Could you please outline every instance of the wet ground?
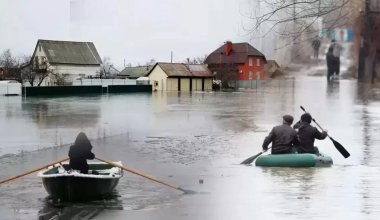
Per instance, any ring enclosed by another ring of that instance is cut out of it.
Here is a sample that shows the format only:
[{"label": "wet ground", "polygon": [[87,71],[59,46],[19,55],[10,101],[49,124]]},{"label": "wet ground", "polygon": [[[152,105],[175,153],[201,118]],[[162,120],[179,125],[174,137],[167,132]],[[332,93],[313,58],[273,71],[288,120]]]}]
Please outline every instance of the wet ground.
[{"label": "wet ground", "polygon": [[[377,150],[380,139],[380,89],[359,85],[354,80],[342,80],[327,84],[325,77],[297,76],[270,81],[257,90],[233,92],[127,94],[79,97],[43,98],[0,97],[0,133],[1,137],[0,152],[1,179],[67,156],[69,145],[80,131],[86,132],[91,139],[97,156],[107,159],[117,161],[180,187],[193,190],[198,193],[189,195],[129,173],[121,179],[111,199],[86,203],[74,203],[52,204],[48,199],[40,179],[34,174],[0,185],[0,219],[245,219],[375,219],[380,213],[380,171],[380,154]],[[329,168],[291,169],[287,168],[266,168],[238,165],[242,160],[260,152],[263,139],[272,127],[281,122],[282,114],[292,114],[298,119],[302,113],[300,105],[304,106],[325,129],[351,153],[351,157],[344,159],[328,139],[316,143],[321,151],[333,157],[334,165]]]}]

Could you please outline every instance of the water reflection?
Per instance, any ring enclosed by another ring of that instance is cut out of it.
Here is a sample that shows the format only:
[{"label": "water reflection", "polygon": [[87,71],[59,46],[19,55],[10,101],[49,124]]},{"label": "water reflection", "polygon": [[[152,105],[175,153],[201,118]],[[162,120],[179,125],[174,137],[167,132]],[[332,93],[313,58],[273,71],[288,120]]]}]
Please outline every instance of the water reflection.
[{"label": "water reflection", "polygon": [[118,199],[118,195],[116,194],[109,198],[102,200],[93,201],[84,203],[58,203],[54,202],[48,197],[43,200],[43,207],[38,212],[38,220],[63,219],[91,219],[97,216],[105,210],[123,210],[122,201]]},{"label": "water reflection", "polygon": [[25,111],[27,116],[31,117],[38,127],[43,129],[60,127],[79,128],[94,127],[98,122],[101,113],[101,109],[97,103],[101,98],[101,96],[92,96],[88,97],[86,96],[76,100],[71,97],[51,98],[31,98],[25,99],[22,103],[22,110]]},{"label": "water reflection", "polygon": [[337,80],[331,80],[327,82],[327,87],[326,85],[327,91],[327,96],[330,97],[339,98],[339,96],[340,82]]},{"label": "water reflection", "polygon": [[296,169],[292,168],[263,168],[263,173],[270,174],[273,178],[273,180],[277,182],[286,183],[286,187],[299,188],[302,193],[303,191],[302,195],[309,195],[310,197],[310,193],[313,189],[314,184],[315,186],[315,181],[314,176],[315,178],[316,169],[312,168],[300,168]]}]

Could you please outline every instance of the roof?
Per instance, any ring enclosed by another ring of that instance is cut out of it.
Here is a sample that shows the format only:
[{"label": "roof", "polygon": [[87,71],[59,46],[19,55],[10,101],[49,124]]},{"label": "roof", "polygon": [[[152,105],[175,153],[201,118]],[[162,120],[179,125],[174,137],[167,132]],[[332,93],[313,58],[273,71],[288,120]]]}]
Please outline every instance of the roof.
[{"label": "roof", "polygon": [[191,72],[193,76],[203,77],[207,77],[212,76],[212,75],[211,71],[207,68],[207,65],[201,64],[188,64],[187,66],[190,71]]},{"label": "roof", "polygon": [[158,64],[161,68],[169,77],[172,76],[188,76],[188,77],[192,76],[191,72],[189,70],[184,64],[180,63],[158,63]]},{"label": "roof", "polygon": [[98,65],[102,64],[101,59],[93,43],[91,42],[80,42],[66,41],[44,40],[38,40],[33,56],[34,57],[39,45],[41,45],[41,47],[45,53],[49,63],[66,64],[91,65]]},{"label": "roof", "polygon": [[121,76],[127,76],[131,78],[138,78],[142,76],[146,76],[153,67],[154,66],[139,66],[135,67],[127,67],[122,70],[119,74]]},{"label": "roof", "polygon": [[209,64],[218,63],[245,63],[246,60],[248,56],[254,56],[265,57],[262,53],[248,43],[244,42],[242,43],[232,43],[232,50],[231,54],[227,56],[225,53],[224,47],[225,45],[220,46],[220,47],[213,52],[206,58],[205,63]]},{"label": "roof", "polygon": [[173,63],[156,63],[156,65],[149,71],[148,75],[150,74],[157,65],[169,76],[167,77],[213,77],[212,73],[211,72],[207,67],[206,65],[202,64],[193,64]]}]

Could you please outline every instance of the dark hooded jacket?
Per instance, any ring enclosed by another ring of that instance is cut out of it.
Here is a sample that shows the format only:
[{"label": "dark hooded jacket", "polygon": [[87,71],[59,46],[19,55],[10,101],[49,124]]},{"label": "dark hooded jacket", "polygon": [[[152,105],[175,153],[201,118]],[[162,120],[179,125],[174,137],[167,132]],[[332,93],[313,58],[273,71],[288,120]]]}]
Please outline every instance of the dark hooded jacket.
[{"label": "dark hooded jacket", "polygon": [[321,132],[316,128],[310,125],[310,123],[300,121],[295,124],[293,128],[298,130],[297,137],[298,135],[299,145],[296,145],[297,152],[300,153],[316,153],[314,147],[314,143],[315,139],[323,140],[327,137],[327,133],[325,132]]},{"label": "dark hooded jacket", "polygon": [[265,139],[262,146],[263,150],[267,150],[270,143],[272,143],[272,149],[271,153],[273,154],[277,154],[290,153],[292,150],[293,144],[298,144],[298,142],[296,136],[296,132],[290,125],[286,124],[283,124],[272,128],[271,132],[269,134]]},{"label": "dark hooded jacket", "polygon": [[88,173],[88,171],[89,167],[87,163],[87,159],[94,159],[95,157],[94,153],[91,152],[92,148],[92,146],[89,140],[86,135],[82,132],[80,132],[77,137],[74,144],[70,147],[68,156],[70,157],[70,163],[69,161],[70,168],[76,170],[80,170],[81,173]]}]

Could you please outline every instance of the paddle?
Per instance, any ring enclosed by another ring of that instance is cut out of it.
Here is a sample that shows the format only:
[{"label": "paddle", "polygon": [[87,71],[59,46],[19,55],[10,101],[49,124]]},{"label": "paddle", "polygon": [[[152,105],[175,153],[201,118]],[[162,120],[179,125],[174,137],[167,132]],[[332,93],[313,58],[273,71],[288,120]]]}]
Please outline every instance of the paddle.
[{"label": "paddle", "polygon": [[246,159],[239,164],[243,164],[246,165],[250,164],[258,157],[262,154],[264,153],[272,147],[270,147],[265,151],[263,151]]},{"label": "paddle", "polygon": [[20,174],[1,180],[0,183],[1,184],[15,179],[32,173],[43,169],[58,163],[60,163],[69,159],[70,158],[66,158],[64,159],[63,159],[47,164],[30,170]]},{"label": "paddle", "polygon": [[[340,143],[335,140],[330,136],[328,134],[328,136],[333,143],[335,147],[344,157],[344,158],[348,158],[350,155],[350,154]],[[322,130],[324,130],[316,121],[314,118],[312,118],[313,122]],[[300,107],[305,113],[309,113],[302,107],[304,106],[300,106]]]},{"label": "paddle", "polygon": [[182,188],[165,182],[156,178],[143,173],[134,169],[119,165],[106,160],[102,159],[98,157],[94,157],[98,160],[109,164],[113,166],[118,167],[122,169],[132,173],[143,177],[159,183],[167,186],[181,191],[185,193],[186,194],[191,194],[195,193],[195,192],[191,190],[187,190]]}]

